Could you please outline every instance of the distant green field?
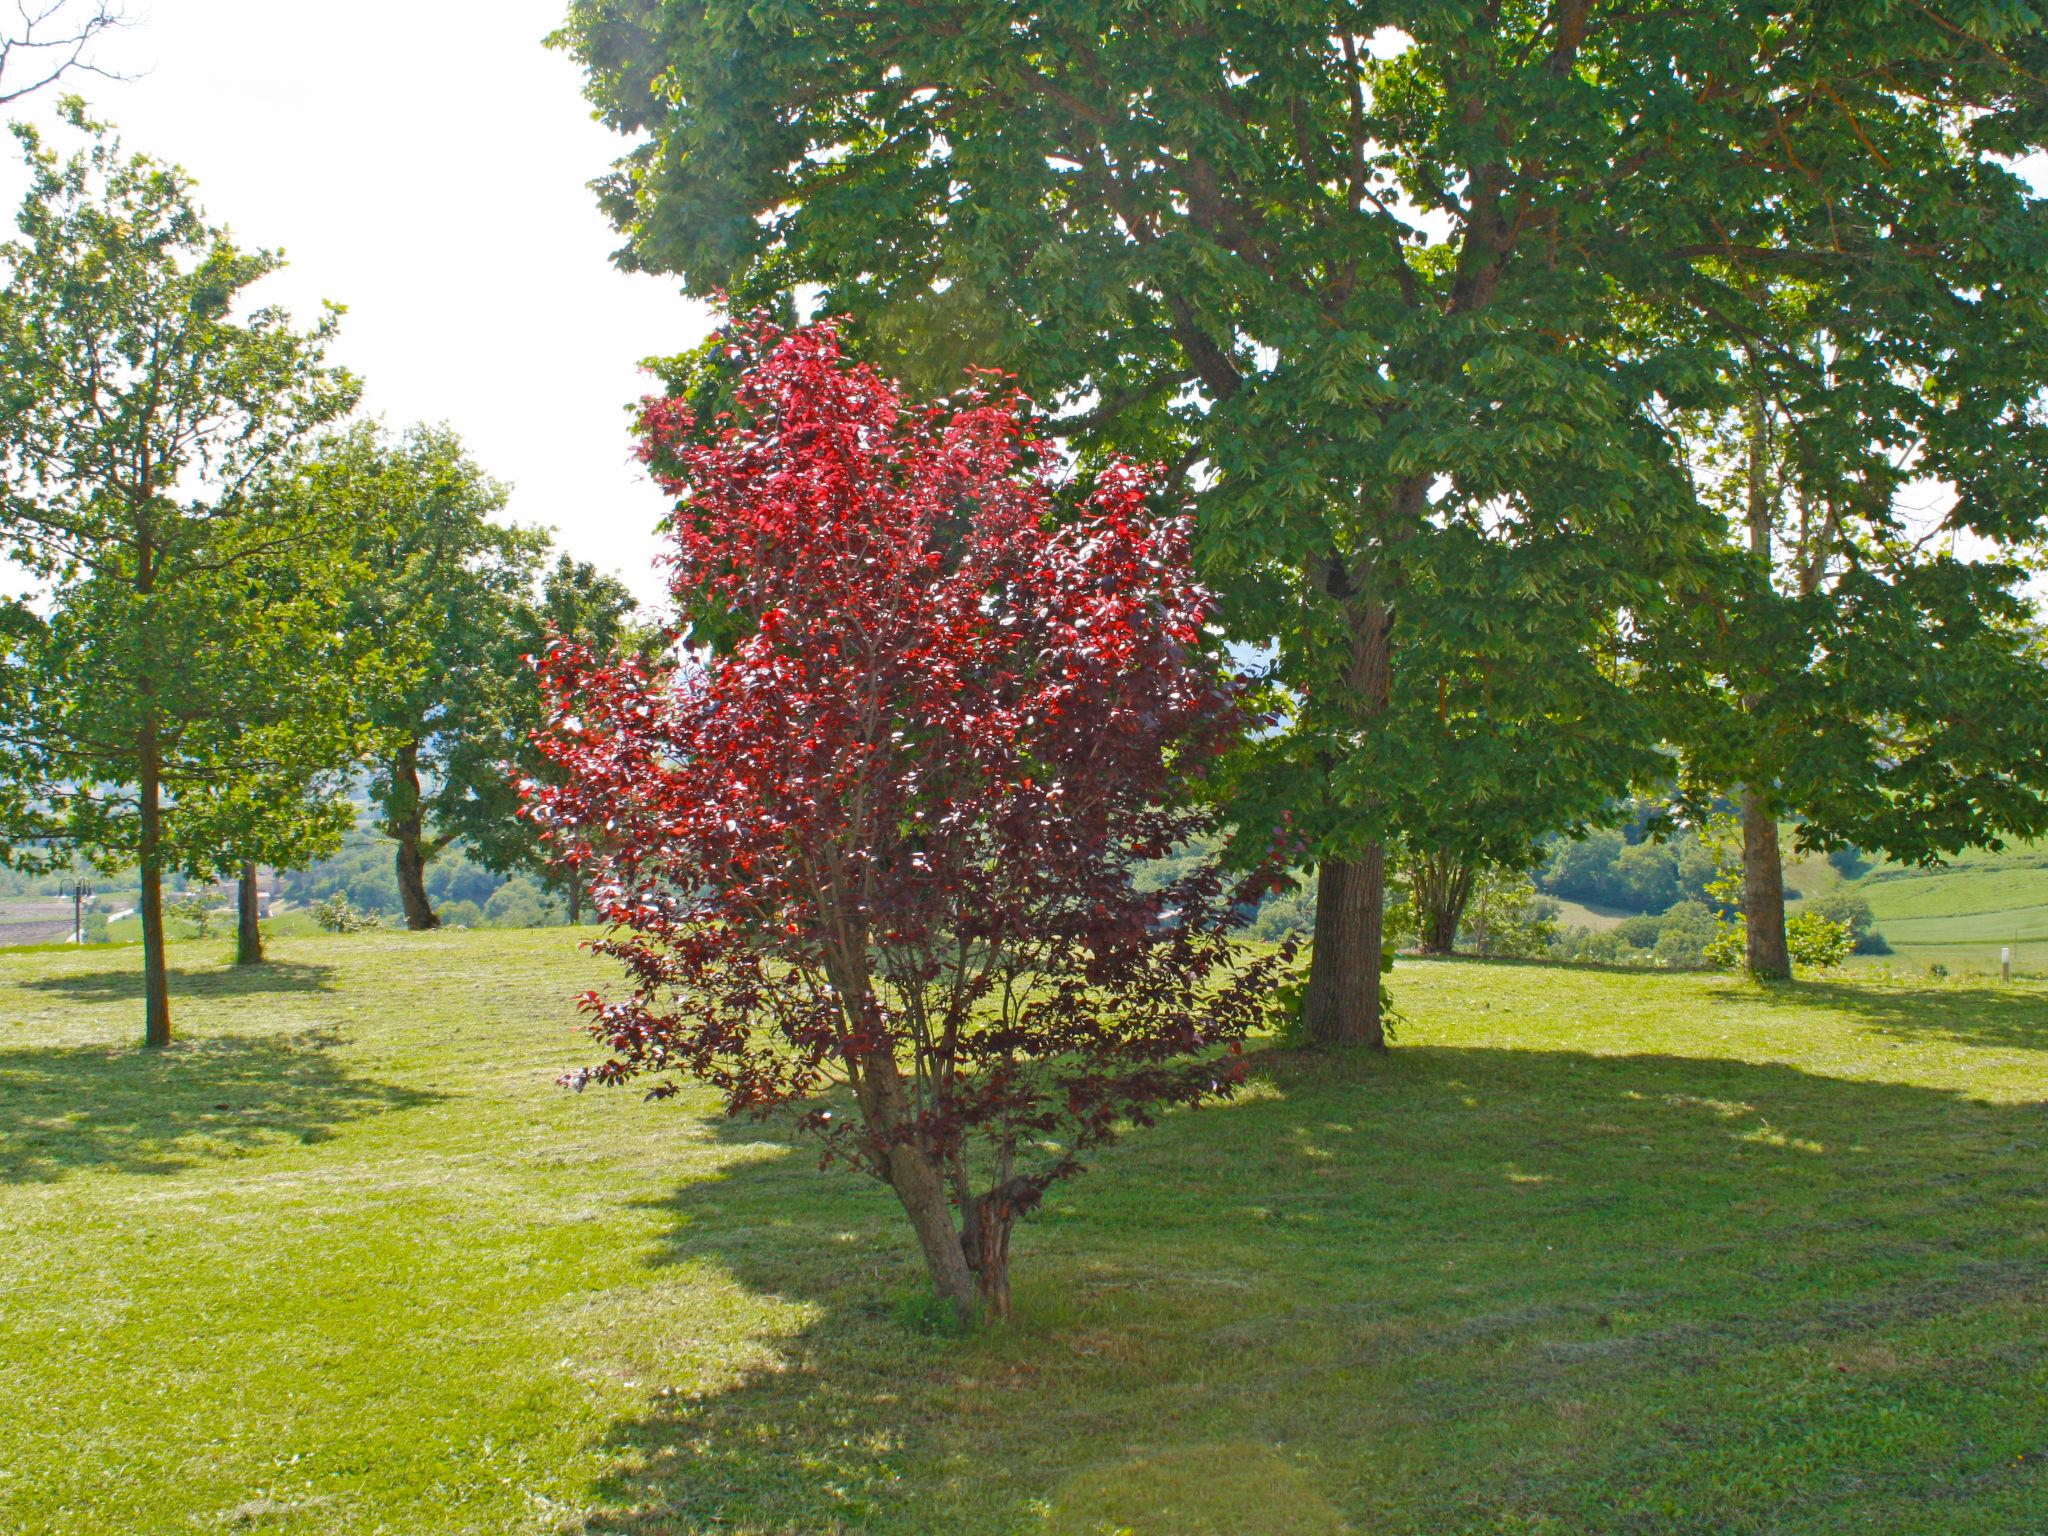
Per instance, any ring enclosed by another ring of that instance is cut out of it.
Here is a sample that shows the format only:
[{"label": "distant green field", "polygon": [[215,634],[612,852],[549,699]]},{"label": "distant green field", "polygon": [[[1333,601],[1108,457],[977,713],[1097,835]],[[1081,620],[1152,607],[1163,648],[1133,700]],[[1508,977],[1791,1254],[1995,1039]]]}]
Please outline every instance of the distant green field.
[{"label": "distant green field", "polygon": [[1986,968],[1997,966],[2001,947],[2013,947],[2015,967],[2034,972],[2048,971],[2048,848],[2024,844],[2000,851],[1973,850],[1936,869],[1884,866],[1853,885],[1869,903],[1880,930],[1903,962]]}]

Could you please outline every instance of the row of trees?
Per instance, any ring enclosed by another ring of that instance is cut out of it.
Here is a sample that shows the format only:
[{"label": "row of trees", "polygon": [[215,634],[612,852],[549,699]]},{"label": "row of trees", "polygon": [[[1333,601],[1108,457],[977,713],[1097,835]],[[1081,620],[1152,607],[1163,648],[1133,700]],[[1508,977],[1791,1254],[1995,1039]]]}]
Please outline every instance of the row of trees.
[{"label": "row of trees", "polygon": [[1136,24],[1118,7],[866,3],[820,11],[725,1],[577,0],[559,42],[583,62],[600,113],[636,143],[601,186],[630,264],[782,313],[808,284],[855,349],[929,394],[980,360],[1011,367],[1084,470],[1126,455],[1163,462],[1196,504],[1196,559],[1232,640],[1270,655],[1276,725],[1233,753],[1229,814],[1252,846],[1295,838],[1318,886],[1307,1029],[1319,1041],[1380,1043],[1380,969],[1388,862],[1408,858],[1440,942],[1481,866],[1529,862],[1542,835],[1594,825],[1634,790],[1673,782],[1696,821],[1723,795],[1742,808],[1748,967],[1765,978],[1788,974],[1778,827],[1911,860],[2048,825],[2048,696],[2023,575],[2044,527],[2047,214],[2013,164],[2043,140],[2038,90],[2048,39],[2033,7],[1989,0],[1954,18],[1914,0],[1791,9],[1761,0],[1539,0],[1416,9],[1377,1],[1171,7]]},{"label": "row of trees", "polygon": [[410,926],[435,926],[423,872],[454,838],[498,872],[542,867],[531,829],[513,813],[541,693],[522,660],[551,630],[616,647],[635,607],[620,583],[564,556],[549,566],[544,536],[495,521],[507,497],[445,428],[415,427],[393,438],[373,423],[349,423],[360,388],[326,357],[340,311],[305,329],[249,292],[282,263],[205,221],[184,171],[128,152],[73,101],[63,113],[87,143],[68,157],[20,126],[30,180],[15,239],[0,250],[0,540],[30,587],[0,606],[0,845],[18,866],[86,857],[139,871],[148,1043],[171,1039],[163,907],[165,873],[242,880],[239,959],[261,959],[252,890],[258,863],[293,869],[334,848],[356,817],[349,791],[364,783],[397,850],[397,884]]},{"label": "row of trees", "polygon": [[[602,115],[636,142],[601,186],[628,262],[759,317],[679,366],[647,418],[649,454],[678,496],[676,618],[702,652],[656,670],[557,651],[552,755],[566,776],[535,807],[599,893],[630,990],[590,1004],[608,1080],[693,1071],[753,1111],[846,1083],[855,1112],[811,1122],[902,1200],[939,1288],[963,1315],[1005,1304],[1008,1225],[1124,1115],[1229,1090],[1245,975],[1215,946],[1215,865],[1200,860],[1163,895],[1128,879],[1161,824],[1182,836],[1234,826],[1244,868],[1312,867],[1315,937],[1300,1019],[1314,1042],[1381,1044],[1388,877],[1405,860],[1425,944],[1448,944],[1486,870],[1531,865],[1544,838],[1598,827],[1639,792],[1676,793],[1681,822],[1739,807],[1742,873],[1716,871],[1710,895],[1741,900],[1746,965],[1763,978],[1789,974],[1779,829],[1912,860],[2048,825],[2048,690],[2023,577],[2045,527],[2048,213],[2013,166],[2043,144],[2048,28],[2022,0],[1789,7],[1766,0],[1518,0],[1017,7],[979,0],[766,7],[743,0],[575,0],[563,33]],[[1147,682],[1205,701],[1210,631],[1272,663],[1233,730],[1147,704]],[[1192,506],[1192,565],[1127,496],[1133,460],[1165,466],[1156,499]],[[1049,415],[938,399],[983,363],[1001,364]],[[1095,646],[1091,592],[1144,595]],[[1040,432],[1096,493],[1054,494]],[[1704,949],[1719,933],[1704,902],[1682,940]],[[793,328],[806,289],[834,326]]]}]

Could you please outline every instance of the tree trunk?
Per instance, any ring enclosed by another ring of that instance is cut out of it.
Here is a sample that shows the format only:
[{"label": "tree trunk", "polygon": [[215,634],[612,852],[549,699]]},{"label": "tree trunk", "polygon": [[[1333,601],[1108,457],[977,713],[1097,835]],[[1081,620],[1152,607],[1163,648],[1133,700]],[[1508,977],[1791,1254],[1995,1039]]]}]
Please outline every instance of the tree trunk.
[{"label": "tree trunk", "polygon": [[243,861],[238,880],[236,965],[241,966],[261,964],[264,958],[258,911],[257,867],[252,861]]},{"label": "tree trunk", "polygon": [[1419,949],[1426,955],[1448,955],[1454,952],[1457,936],[1474,887],[1477,865],[1446,854],[1428,854],[1417,859],[1413,866],[1412,883],[1419,924]]},{"label": "tree trunk", "polygon": [[1744,861],[1744,908],[1746,931],[1746,963],[1749,974],[1760,980],[1788,980],[1791,972],[1786,933],[1782,861],[1775,813],[1760,795],[1746,788],[1743,795]]},{"label": "tree trunk", "polygon": [[[1380,1050],[1386,1046],[1381,1011],[1381,966],[1385,911],[1385,847],[1375,840],[1358,859],[1324,859],[1318,867],[1318,905],[1312,944],[1310,977],[1304,1004],[1304,1024],[1309,1040],[1319,1046],[1360,1045]],[[1372,730],[1390,702],[1392,612],[1381,603],[1365,598],[1359,580],[1340,558],[1332,556],[1325,579],[1326,591],[1345,602],[1351,617],[1351,655],[1343,676],[1360,729]],[[1411,501],[1421,493],[1410,486]]]},{"label": "tree trunk", "polygon": [[[1759,980],[1788,980],[1791,974],[1785,927],[1782,862],[1774,807],[1751,786],[1745,786],[1742,801],[1744,844],[1744,908],[1746,932],[1746,967]],[[1769,403],[1760,382],[1748,405],[1748,532],[1751,551],[1760,564],[1763,580],[1769,585],[1773,576],[1773,519],[1775,499],[1771,482],[1772,445]]]},{"label": "tree trunk", "polygon": [[882,1047],[848,1059],[865,1128],[877,1146],[884,1177],[897,1196],[914,1229],[934,1287],[951,1306],[963,1327],[974,1319],[977,1290],[954,1219],[941,1168],[904,1132],[912,1117],[902,1074],[890,1050]]},{"label": "tree trunk", "polygon": [[398,890],[407,927],[414,931],[428,931],[440,927],[439,917],[433,910],[424,883],[424,872],[429,855],[424,830],[416,743],[408,742],[396,753],[392,767],[393,791],[391,812],[387,819],[387,831],[397,844],[395,863]]},{"label": "tree trunk", "polygon": [[1372,843],[1360,860],[1324,860],[1317,871],[1317,901],[1310,980],[1304,1004],[1304,1025],[1309,1040],[1319,1046],[1358,1045],[1383,1049],[1385,1042],[1381,1013],[1381,959],[1384,916],[1384,848]]},{"label": "tree trunk", "polygon": [[140,821],[140,910],[143,938],[145,1021],[145,1047],[167,1047],[172,1040],[163,909],[162,875],[161,761],[154,719],[145,719],[140,735],[138,790]]},{"label": "tree trunk", "polygon": [[572,873],[567,886],[566,898],[567,902],[568,923],[571,927],[580,926],[584,892],[579,874]]}]

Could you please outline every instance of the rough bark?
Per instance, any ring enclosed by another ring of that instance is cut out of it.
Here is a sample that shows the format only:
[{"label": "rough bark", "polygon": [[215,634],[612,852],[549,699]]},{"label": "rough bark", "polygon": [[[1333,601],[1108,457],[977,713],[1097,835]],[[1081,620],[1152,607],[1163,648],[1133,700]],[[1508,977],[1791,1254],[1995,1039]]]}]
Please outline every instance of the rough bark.
[{"label": "rough bark", "polygon": [[140,912],[143,936],[145,1023],[145,1047],[164,1048],[172,1042],[162,890],[163,871],[160,749],[154,719],[146,719],[140,732],[138,787],[140,826],[138,857],[140,868]]},{"label": "rough bark", "polygon": [[387,819],[386,829],[396,844],[395,869],[397,886],[407,926],[415,932],[439,928],[440,920],[432,907],[424,882],[425,867],[431,852],[424,830],[417,744],[408,742],[398,750],[393,761],[393,810]]},{"label": "rough bark", "polygon": [[1746,789],[1743,796],[1744,864],[1744,905],[1746,932],[1746,965],[1750,974],[1760,980],[1788,980],[1791,973],[1785,921],[1785,903],[1781,852],[1775,812],[1758,794]]},{"label": "rough bark", "polygon": [[244,861],[239,872],[237,896],[237,938],[235,963],[239,966],[261,964],[264,957],[258,910],[257,867],[252,861]]},{"label": "rough bark", "polygon": [[1007,1321],[1012,1313],[1009,1274],[1009,1242],[1015,1223],[1029,1205],[1036,1202],[1037,1192],[1021,1181],[1013,1181],[1012,1185],[989,1192],[974,1203],[974,1219],[968,1224],[967,1253],[981,1305],[994,1317]]},{"label": "rough bark", "polygon": [[1319,866],[1312,970],[1304,1005],[1304,1026],[1309,1041],[1322,1046],[1356,1045],[1383,1049],[1385,1041],[1381,1012],[1381,959],[1384,916],[1384,849],[1375,843],[1357,860],[1327,859]]},{"label": "rough bark", "polygon": [[855,1090],[867,1129],[878,1145],[880,1166],[911,1222],[936,1290],[953,1308],[962,1325],[973,1321],[978,1291],[953,1216],[941,1169],[905,1133],[912,1117],[901,1072],[889,1051],[879,1049],[859,1056]]},{"label": "rough bark", "polygon": [[[1746,967],[1759,980],[1787,980],[1791,974],[1785,927],[1782,861],[1774,807],[1750,785],[1743,792]],[[1748,405],[1747,520],[1751,553],[1760,562],[1765,581],[1772,579],[1774,494],[1771,479],[1771,415],[1761,384]]]},{"label": "rough bark", "polygon": [[[1304,1026],[1309,1041],[1322,1046],[1351,1045],[1385,1048],[1381,1008],[1381,963],[1385,910],[1385,845],[1372,841],[1356,859],[1324,859],[1319,867],[1310,979],[1304,1003]],[[1390,689],[1390,613],[1382,604],[1358,598],[1356,578],[1340,562],[1332,560],[1325,588],[1352,606],[1352,652],[1345,676],[1353,709],[1366,727],[1387,708]]]}]

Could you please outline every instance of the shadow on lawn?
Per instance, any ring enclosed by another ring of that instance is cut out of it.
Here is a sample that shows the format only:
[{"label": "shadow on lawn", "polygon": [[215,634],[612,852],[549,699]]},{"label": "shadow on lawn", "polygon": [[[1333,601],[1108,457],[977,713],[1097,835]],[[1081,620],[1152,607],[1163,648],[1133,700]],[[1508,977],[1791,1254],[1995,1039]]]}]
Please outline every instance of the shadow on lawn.
[{"label": "shadow on lawn", "polygon": [[439,1095],[392,1086],[354,1075],[334,1061],[329,1034],[309,1033],[293,1036],[229,1036],[182,1043],[163,1051],[89,1046],[0,1049],[0,1182],[50,1181],[84,1168],[108,1168],[131,1173],[173,1173],[201,1163],[286,1143],[310,1144],[326,1139],[340,1123],[433,1101]]},{"label": "shadow on lawn", "polygon": [[[667,1201],[677,1220],[655,1262],[708,1261],[750,1290],[810,1302],[816,1320],[732,1390],[663,1402],[614,1426],[590,1532],[658,1536],[742,1527],[762,1530],[1301,1536],[1391,1529],[1639,1531],[1684,1508],[1700,1529],[1821,1529],[1840,1486],[1922,1491],[1986,1460],[1984,1489],[2009,1474],[1972,1435],[2014,1403],[1989,1390],[1981,1419],[1957,1415],[1904,1446],[1890,1427],[1836,1436],[1833,1425],[1891,1409],[1859,1374],[1916,1324],[2035,1303],[2048,1283],[2048,1254],[2018,1237],[2013,1214],[2048,1197],[2047,1127],[2039,1107],[1994,1107],[1935,1090],[1814,1077],[1784,1066],[1668,1057],[1409,1047],[1371,1064],[1265,1057],[1266,1087],[1234,1105],[1174,1116],[1102,1155],[1019,1239],[1017,1323],[965,1341],[920,1337],[892,1304],[923,1281],[894,1202],[796,1156],[748,1161]],[[1750,1467],[1756,1383],[1810,1377],[1818,1406],[1809,1416],[1779,1407],[1769,1468]],[[2000,1365],[2004,1383],[2048,1372],[2046,1344]]]},{"label": "shadow on lawn", "polygon": [[[197,970],[172,968],[170,975],[174,1006],[178,998],[217,999],[283,993],[309,993],[329,990],[333,967],[328,965],[270,961],[256,966],[227,966]],[[141,1001],[143,993],[143,975],[139,959],[134,968],[73,974],[62,973],[18,983],[24,990],[57,994],[79,1002]]]},{"label": "shadow on lawn", "polygon": [[2009,1049],[2048,1050],[2048,992],[1979,985],[1910,986],[1861,985],[1804,979],[1788,985],[1742,986],[1738,1000],[1779,1010],[1823,1008],[1855,1017],[1877,1031],[1901,1040],[1944,1039],[1967,1045]]}]

